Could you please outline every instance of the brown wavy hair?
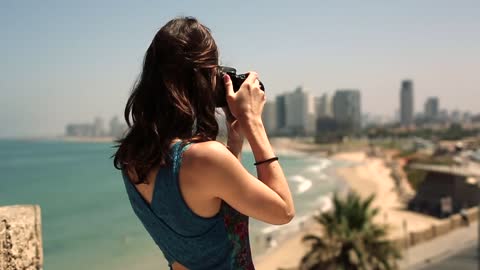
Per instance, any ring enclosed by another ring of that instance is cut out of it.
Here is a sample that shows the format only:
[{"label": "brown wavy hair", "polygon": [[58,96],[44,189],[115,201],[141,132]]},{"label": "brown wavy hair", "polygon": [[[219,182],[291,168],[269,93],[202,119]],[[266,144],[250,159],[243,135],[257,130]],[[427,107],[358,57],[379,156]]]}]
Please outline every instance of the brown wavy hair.
[{"label": "brown wavy hair", "polygon": [[120,170],[134,169],[139,179],[135,184],[145,183],[148,172],[155,166],[171,165],[171,158],[169,154],[170,146],[173,139],[179,138],[185,143],[215,140],[218,134],[219,127],[215,117],[215,85],[218,63],[218,52],[216,44],[209,29],[191,17],[180,17],[170,21],[158,31],[146,52],[142,71],[133,88],[125,108],[124,116],[129,128],[124,138],[117,141],[117,150],[114,156],[114,167]]}]

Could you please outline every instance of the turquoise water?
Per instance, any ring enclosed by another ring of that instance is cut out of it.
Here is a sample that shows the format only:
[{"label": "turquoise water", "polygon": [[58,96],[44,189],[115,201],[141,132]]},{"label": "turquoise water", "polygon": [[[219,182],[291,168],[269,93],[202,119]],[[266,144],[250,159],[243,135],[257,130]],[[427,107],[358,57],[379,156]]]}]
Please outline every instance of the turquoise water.
[{"label": "turquoise water", "polygon": [[[41,205],[44,255],[45,259],[44,269],[53,270],[108,269],[148,269],[167,270],[166,263],[161,253],[149,237],[141,224],[136,218],[130,206],[119,171],[114,169],[110,157],[114,151],[110,143],[68,143],[56,141],[26,141],[0,140],[0,205],[27,204],[36,204]],[[334,167],[329,161],[300,155],[279,155],[295,199],[297,216],[290,225],[281,227],[273,226],[252,220],[251,225],[251,240],[255,256],[264,250],[263,235],[267,233],[278,233],[294,228],[300,221],[323,203],[326,195],[338,186],[338,182],[330,176],[329,170]],[[251,152],[244,152],[242,161],[250,172],[254,173],[253,158]]]}]

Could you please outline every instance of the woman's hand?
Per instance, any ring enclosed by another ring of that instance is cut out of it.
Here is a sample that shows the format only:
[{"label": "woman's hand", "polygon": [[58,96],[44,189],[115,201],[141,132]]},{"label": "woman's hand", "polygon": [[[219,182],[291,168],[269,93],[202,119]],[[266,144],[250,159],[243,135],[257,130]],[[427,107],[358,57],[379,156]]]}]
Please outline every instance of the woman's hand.
[{"label": "woman's hand", "polygon": [[243,83],[238,91],[234,92],[232,83],[230,77],[226,74],[224,77],[226,92],[226,97],[227,103],[232,115],[242,124],[246,121],[253,120],[261,120],[261,116],[266,99],[264,91],[260,90],[260,85],[258,80],[258,76],[256,72],[249,72],[247,79]]}]

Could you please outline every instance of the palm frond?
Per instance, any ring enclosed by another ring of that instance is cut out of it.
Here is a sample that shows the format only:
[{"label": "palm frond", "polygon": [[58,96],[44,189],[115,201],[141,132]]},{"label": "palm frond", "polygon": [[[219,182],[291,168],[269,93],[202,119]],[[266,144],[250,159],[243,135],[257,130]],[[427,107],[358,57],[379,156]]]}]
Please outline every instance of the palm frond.
[{"label": "palm frond", "polygon": [[374,199],[373,195],[363,200],[358,194],[350,193],[344,198],[340,198],[337,193],[333,195],[333,210],[314,217],[315,219],[322,227],[323,236],[310,234],[305,236],[302,241],[310,245],[310,249],[302,259],[300,269],[304,270],[323,269],[346,269],[351,270],[360,269],[364,270],[397,269],[396,261],[401,255],[398,249],[392,243],[387,240],[388,227],[374,223],[373,219],[379,212],[379,208],[372,208],[372,204]]}]

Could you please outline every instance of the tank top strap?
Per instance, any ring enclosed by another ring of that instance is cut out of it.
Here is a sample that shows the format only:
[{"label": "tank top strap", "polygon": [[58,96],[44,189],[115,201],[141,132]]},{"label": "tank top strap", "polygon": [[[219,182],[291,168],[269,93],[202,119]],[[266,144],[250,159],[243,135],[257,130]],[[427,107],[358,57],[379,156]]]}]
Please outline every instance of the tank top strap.
[{"label": "tank top strap", "polygon": [[178,141],[173,145],[172,150],[172,163],[173,171],[174,175],[178,175],[178,174],[182,160],[182,156],[185,151],[193,144],[189,142],[187,143],[186,143],[182,141]]}]

